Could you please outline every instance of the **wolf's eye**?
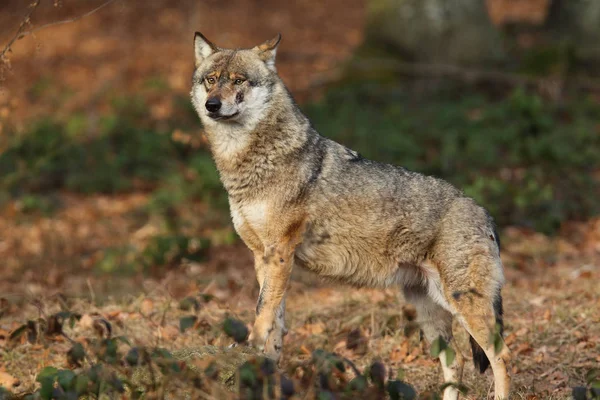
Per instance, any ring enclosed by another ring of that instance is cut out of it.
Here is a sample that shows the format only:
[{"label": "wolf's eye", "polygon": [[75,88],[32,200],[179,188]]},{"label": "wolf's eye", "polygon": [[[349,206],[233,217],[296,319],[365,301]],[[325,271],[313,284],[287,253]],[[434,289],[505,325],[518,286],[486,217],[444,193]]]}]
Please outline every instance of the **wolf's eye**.
[{"label": "wolf's eye", "polygon": [[235,85],[239,85],[243,83],[245,81],[242,79],[236,79],[234,82]]},{"label": "wolf's eye", "polygon": [[213,77],[210,77],[206,78],[207,83],[212,84],[216,83],[215,82],[215,78]]}]

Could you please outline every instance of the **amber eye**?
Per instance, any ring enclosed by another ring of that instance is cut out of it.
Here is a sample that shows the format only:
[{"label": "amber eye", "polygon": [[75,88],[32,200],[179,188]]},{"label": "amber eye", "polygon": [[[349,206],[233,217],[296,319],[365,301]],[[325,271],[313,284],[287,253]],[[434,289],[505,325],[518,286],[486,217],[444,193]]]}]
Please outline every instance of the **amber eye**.
[{"label": "amber eye", "polygon": [[235,85],[239,85],[243,83],[245,81],[242,79],[236,79],[234,82]]},{"label": "amber eye", "polygon": [[216,83],[215,82],[215,78],[213,77],[210,77],[206,78],[207,83],[212,84]]}]

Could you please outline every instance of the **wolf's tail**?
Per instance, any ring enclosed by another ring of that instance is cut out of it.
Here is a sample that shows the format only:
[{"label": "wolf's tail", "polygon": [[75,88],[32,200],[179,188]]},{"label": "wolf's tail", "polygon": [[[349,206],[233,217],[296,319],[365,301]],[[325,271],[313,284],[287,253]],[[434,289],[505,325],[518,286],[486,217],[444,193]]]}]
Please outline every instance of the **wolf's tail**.
[{"label": "wolf's tail", "polygon": [[[479,369],[480,373],[484,373],[490,364],[490,362],[481,346],[478,344],[472,336],[470,336],[470,344],[471,346],[474,364],[477,369]],[[499,330],[499,333],[502,337],[504,328],[503,323],[503,311],[502,298],[499,292],[494,301],[493,305],[495,316],[496,325]]]}]

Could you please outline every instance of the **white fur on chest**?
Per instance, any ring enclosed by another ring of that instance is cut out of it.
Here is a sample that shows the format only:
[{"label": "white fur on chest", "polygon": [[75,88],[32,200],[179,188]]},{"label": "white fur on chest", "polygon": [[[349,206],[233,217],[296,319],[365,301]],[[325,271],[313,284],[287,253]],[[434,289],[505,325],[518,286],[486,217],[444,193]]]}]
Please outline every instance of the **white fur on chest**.
[{"label": "white fur on chest", "polygon": [[214,132],[210,139],[211,147],[214,154],[217,158],[228,160],[233,158],[243,151],[248,145],[250,141],[249,133],[246,132],[236,127],[229,127],[225,126],[220,128]]},{"label": "white fur on chest", "polygon": [[267,224],[267,211],[268,209],[266,201],[258,201],[254,202],[251,202],[233,207],[231,212],[232,216],[232,220],[235,228],[239,232],[242,227],[246,225],[259,235],[265,231]]}]

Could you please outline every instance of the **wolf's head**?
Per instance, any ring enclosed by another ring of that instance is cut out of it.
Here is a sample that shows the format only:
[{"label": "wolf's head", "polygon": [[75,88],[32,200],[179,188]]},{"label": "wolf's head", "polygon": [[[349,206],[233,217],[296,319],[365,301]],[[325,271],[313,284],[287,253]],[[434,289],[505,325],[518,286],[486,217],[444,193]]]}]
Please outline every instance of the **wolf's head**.
[{"label": "wolf's head", "polygon": [[194,39],[196,69],[193,78],[193,85],[191,94],[193,104],[203,123],[208,126],[220,124],[252,126],[261,119],[273,94],[273,86],[279,81],[275,68],[275,58],[277,47],[281,39],[281,35],[251,49],[223,49],[214,45],[201,34],[197,32]]}]

